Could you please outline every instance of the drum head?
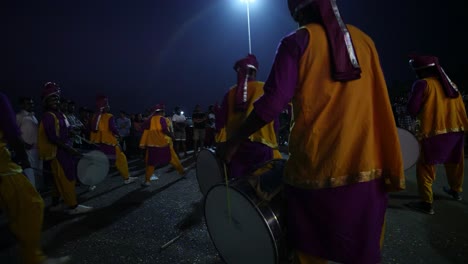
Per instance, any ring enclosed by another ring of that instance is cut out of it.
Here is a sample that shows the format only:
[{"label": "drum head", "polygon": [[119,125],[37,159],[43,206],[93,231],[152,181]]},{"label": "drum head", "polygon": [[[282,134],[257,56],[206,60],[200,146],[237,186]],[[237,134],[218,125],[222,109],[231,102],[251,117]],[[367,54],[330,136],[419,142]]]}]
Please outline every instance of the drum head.
[{"label": "drum head", "polygon": [[278,259],[277,248],[271,231],[266,222],[257,208],[244,194],[233,188],[228,188],[229,192],[230,209],[231,221],[229,218],[229,214],[227,202],[227,189],[224,184],[220,184],[213,187],[208,193],[205,200],[205,218],[207,227],[212,240],[219,253],[225,262],[229,264],[248,263],[256,264],[260,263],[269,264],[277,263]]},{"label": "drum head", "polygon": [[78,178],[83,184],[91,186],[96,185],[100,183],[107,177],[109,170],[109,162],[108,158],[104,153],[100,151],[95,150],[84,154],[84,155],[79,161],[77,170]]},{"label": "drum head", "polygon": [[398,128],[398,133],[401,149],[404,166],[404,170],[406,170],[410,168],[415,165],[419,157],[420,151],[419,143],[416,137],[410,132],[404,129],[400,128]]},{"label": "drum head", "polygon": [[224,168],[220,166],[222,164],[217,158],[213,150],[207,149],[202,149],[199,153],[197,157],[196,168],[196,175],[200,190],[205,197],[209,189],[215,185],[220,183],[224,181]]}]

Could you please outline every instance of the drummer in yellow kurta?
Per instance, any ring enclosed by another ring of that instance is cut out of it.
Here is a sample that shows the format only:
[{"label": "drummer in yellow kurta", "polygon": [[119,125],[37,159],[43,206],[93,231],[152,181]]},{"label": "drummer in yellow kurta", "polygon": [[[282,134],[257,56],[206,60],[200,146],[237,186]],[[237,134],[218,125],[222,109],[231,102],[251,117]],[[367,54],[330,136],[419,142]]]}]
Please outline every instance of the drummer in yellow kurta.
[{"label": "drummer in yellow kurta", "polygon": [[[241,59],[235,63],[234,68],[237,74],[237,85],[230,88],[224,97],[221,107],[216,113],[216,131],[215,140],[217,144],[223,143],[235,134],[242,123],[253,109],[253,103],[263,95],[263,87],[264,83],[256,80],[256,75],[258,68],[258,62],[256,58],[252,53],[246,57]],[[253,134],[247,139],[243,141],[237,152],[228,165],[229,173],[229,177],[234,178],[250,176],[259,166],[268,162],[274,159],[282,159],[281,153],[278,150],[278,146],[276,134],[275,125],[279,125],[278,117]]]},{"label": "drummer in yellow kurta", "polygon": [[[20,252],[20,263],[27,264],[69,263],[69,257],[64,257],[57,259],[47,258],[42,249],[40,243],[43,220],[44,201],[31,184],[23,173],[23,168],[30,168],[29,161],[24,148],[24,144],[21,138],[21,133],[16,124],[15,114],[8,99],[4,94],[0,92],[0,111],[1,115],[0,120],[0,207],[7,217],[10,229],[18,241]],[[16,159],[21,166],[13,162],[9,151],[7,148],[7,144],[16,152]]]},{"label": "drummer in yellow kurta", "polygon": [[98,145],[100,150],[105,154],[106,154],[111,162],[115,162],[116,167],[123,179],[125,184],[130,184],[139,178],[130,176],[126,155],[122,151],[118,143],[119,132],[116,127],[114,118],[110,112],[110,108],[107,96],[98,96],[96,102],[98,112],[93,117],[91,123],[90,141]]},{"label": "drummer in yellow kurta", "polygon": [[[163,167],[168,164],[171,163],[181,175],[185,175],[185,171],[177,157],[174,150],[171,151],[172,146],[172,142],[171,138],[173,137],[169,129],[167,121],[164,115],[164,104],[159,104],[152,108],[153,113],[143,126],[144,130],[139,144],[141,149],[146,149],[146,155],[145,159],[146,165],[145,181],[142,186],[151,186],[151,177],[156,169]],[[178,159],[174,160],[174,155]]]},{"label": "drummer in yellow kurta", "polygon": [[386,85],[376,48],[371,38],[356,27],[343,23],[335,0],[288,0],[289,10],[300,28],[283,38],[278,48],[272,69],[264,87],[264,95],[255,102],[253,110],[234,136],[228,139],[224,159],[228,162],[240,148],[240,143],[273,119],[291,102],[293,111],[288,148],[290,153],[284,173],[286,208],[285,214],[289,244],[294,250],[297,263],[315,264],[328,262],[370,264],[381,263],[381,241],[388,199],[387,192],[405,189],[405,180],[399,140]]},{"label": "drummer in yellow kurta", "polygon": [[417,182],[421,201],[407,204],[410,208],[429,214],[434,214],[432,185],[436,176],[436,164],[444,164],[449,185],[449,189],[445,186],[444,191],[456,200],[462,200],[461,195],[464,177],[464,152],[465,138],[468,128],[468,120],[463,100],[456,86],[450,79],[442,68],[437,57],[433,56],[410,55],[410,63],[419,78],[414,83],[408,103],[408,112],[419,119],[421,126],[419,137],[421,152],[416,168]]},{"label": "drummer in yellow kurta", "polygon": [[[44,170],[51,172],[53,179],[52,206],[48,209],[51,211],[64,211],[69,214],[77,214],[89,212],[93,208],[78,204],[75,188],[77,168],[77,159],[82,154],[72,147],[72,141],[70,137],[69,123],[65,115],[58,110],[58,106],[60,101],[60,88],[55,82],[46,83],[42,92],[42,100],[44,104],[44,110],[38,131],[38,147],[39,155],[43,163]],[[59,202],[61,196],[63,199],[63,204]]]}]

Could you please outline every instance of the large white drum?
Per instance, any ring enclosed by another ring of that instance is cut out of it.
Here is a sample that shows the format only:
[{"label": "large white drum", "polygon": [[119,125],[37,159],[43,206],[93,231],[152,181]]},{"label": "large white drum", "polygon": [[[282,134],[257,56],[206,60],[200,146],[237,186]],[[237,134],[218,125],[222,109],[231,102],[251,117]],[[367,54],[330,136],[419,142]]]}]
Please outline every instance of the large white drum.
[{"label": "large white drum", "polygon": [[210,188],[215,185],[224,181],[225,177],[224,166],[222,161],[217,158],[214,149],[202,149],[198,154],[197,158],[196,167],[196,175],[200,190],[204,196],[205,196]]},{"label": "large white drum", "polygon": [[97,150],[94,150],[87,153],[83,154],[83,157],[79,160],[77,170],[77,175],[80,182],[86,185],[93,186],[98,184],[105,180],[108,174],[109,170],[109,160],[107,156],[102,152]]},{"label": "large white drum", "polygon": [[284,199],[277,189],[282,187],[281,181],[284,165],[284,161],[260,177],[265,178],[258,181],[258,186],[267,187],[263,192],[272,192],[277,194],[270,201],[264,200],[257,195],[256,190],[248,180],[244,179],[231,180],[228,184],[224,183],[216,184],[210,189],[205,198],[205,220],[212,242],[225,262],[229,264],[278,264],[285,256],[285,242],[282,221],[282,211]]},{"label": "large white drum", "polygon": [[401,128],[397,128],[400,144],[402,155],[404,166],[404,170],[406,170],[414,166],[416,163],[419,157],[420,153],[420,148],[419,143],[416,137],[409,131],[405,129]]}]

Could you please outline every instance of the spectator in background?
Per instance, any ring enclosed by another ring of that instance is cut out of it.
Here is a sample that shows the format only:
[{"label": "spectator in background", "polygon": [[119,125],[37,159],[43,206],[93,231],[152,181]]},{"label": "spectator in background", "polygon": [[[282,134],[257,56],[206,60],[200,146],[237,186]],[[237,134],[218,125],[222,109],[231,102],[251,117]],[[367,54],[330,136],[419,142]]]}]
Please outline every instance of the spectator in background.
[{"label": "spectator in background", "polygon": [[42,175],[37,171],[42,169],[42,161],[40,161],[37,147],[38,127],[39,123],[34,113],[34,101],[29,97],[19,97],[19,103],[22,110],[16,114],[16,122],[21,132],[22,139],[25,143],[25,148],[28,155],[29,161],[31,168],[23,170],[23,172],[28,178],[34,187],[38,189],[43,187],[43,180]]},{"label": "spectator in background", "polygon": [[209,147],[213,147],[215,144],[215,124],[216,118],[214,110],[214,105],[210,105],[208,109],[207,123],[206,128],[205,142],[205,146]]},{"label": "spectator in background", "polygon": [[139,144],[143,131],[143,125],[144,123],[143,118],[141,113],[137,113],[139,114],[135,114],[135,117],[132,123],[130,130],[130,138],[129,142],[131,142],[131,143],[129,147],[130,149],[131,155],[144,157],[144,150],[139,149]]},{"label": "spectator in background", "polygon": [[116,125],[120,135],[120,143],[125,154],[127,150],[128,139],[130,135],[131,121],[127,116],[127,115],[124,111],[120,111],[120,115],[116,120]]},{"label": "spectator in background", "polygon": [[64,112],[68,120],[70,127],[71,136],[73,141],[73,146],[76,148],[82,148],[82,141],[81,136],[83,128],[84,130],[84,126],[83,124],[75,114],[75,112],[76,106],[74,101],[69,100],[67,103],[68,109],[67,107],[67,112]]},{"label": "spectator in background", "polygon": [[193,151],[194,149],[193,155],[195,158],[198,151],[198,147],[200,147],[200,149],[204,147],[206,129],[207,121],[207,117],[206,113],[202,111],[200,105],[196,104],[194,111],[192,114],[193,128]]},{"label": "spectator in background", "polygon": [[187,155],[186,144],[186,132],[187,120],[180,108],[179,106],[175,106],[174,113],[172,117],[172,120],[174,128],[175,146],[175,150],[178,155],[182,150],[184,153],[184,157],[188,156]]}]

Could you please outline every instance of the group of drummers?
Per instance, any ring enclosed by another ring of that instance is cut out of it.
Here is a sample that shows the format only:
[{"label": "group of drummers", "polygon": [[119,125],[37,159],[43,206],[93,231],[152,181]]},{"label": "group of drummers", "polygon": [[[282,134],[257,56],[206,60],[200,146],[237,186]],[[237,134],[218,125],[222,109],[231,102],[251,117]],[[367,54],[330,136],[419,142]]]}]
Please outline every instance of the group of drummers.
[{"label": "group of drummers", "polygon": [[[222,258],[229,263],[278,263],[285,258],[292,263],[325,263],[329,262],[370,264],[381,263],[388,193],[405,190],[404,160],[379,57],[372,39],[356,27],[344,23],[334,0],[287,0],[290,13],[300,28],[281,40],[269,77],[265,83],[255,80],[259,65],[253,53],[235,63],[237,82],[225,95],[221,107],[216,114],[216,153],[225,179],[220,179],[205,192],[205,217],[211,237]],[[449,186],[444,191],[456,200],[461,200],[464,164],[463,151],[465,131],[468,126],[468,120],[462,99],[456,86],[448,77],[434,56],[410,55],[410,65],[417,75],[408,104],[408,111],[420,120],[421,128],[417,136],[419,145],[416,173],[421,201],[407,206],[428,214],[434,214],[432,187],[436,164],[445,164]],[[40,239],[44,204],[42,199],[22,174],[22,169],[30,166],[7,98],[1,93],[1,116],[0,124],[0,205],[8,216],[11,229],[18,239],[23,263],[67,263],[68,258],[48,259],[41,250]],[[74,214],[91,211],[91,207],[78,204],[75,191],[76,170],[69,168],[83,154],[68,145],[67,120],[57,109],[60,98],[60,88],[54,83],[46,83],[42,95],[45,111],[39,129],[39,149],[45,170],[52,171],[55,189],[52,209]],[[163,163],[172,163],[182,175],[185,171],[172,148],[171,135],[162,105],[156,105],[141,144],[147,151],[146,186],[154,170]],[[90,141],[113,160],[125,183],[135,182],[136,178],[130,176],[126,158],[117,143],[107,96],[98,97],[98,112],[94,117]],[[292,110],[288,147],[288,158],[284,159],[278,149],[276,120],[289,104]],[[16,161],[12,160],[7,145],[14,150]]]},{"label": "group of drummers", "polygon": [[[73,137],[76,136],[65,114],[59,110],[60,105],[61,89],[56,83],[49,82],[44,85],[41,97],[44,109],[41,121],[39,125],[37,145],[39,157],[43,162],[43,169],[39,172],[49,174],[53,180],[51,196],[52,202],[49,211],[65,213],[71,215],[87,213],[94,209],[89,206],[79,204],[75,188],[78,181],[87,185],[99,184],[108,176],[109,163],[115,166],[126,185],[134,182],[139,178],[130,176],[127,159],[119,144],[119,134],[106,96],[98,96],[96,101],[97,109],[91,120],[89,139],[84,138],[93,148],[93,156],[89,153],[82,153],[73,147]],[[23,138],[16,122],[15,114],[6,95],[0,93],[0,104],[2,115],[0,122],[0,201],[1,208],[8,218],[10,228],[19,241],[21,252],[21,261],[25,263],[67,263],[71,260],[67,257],[57,258],[47,258],[41,249],[40,240],[43,218],[44,203],[42,198],[26,175],[25,170],[32,168]],[[146,151],[146,169],[144,187],[150,186],[150,182],[155,170],[163,167],[169,164],[173,165],[179,174],[185,175],[186,171],[174,150],[172,142],[174,136],[171,130],[172,123],[164,114],[164,105],[159,104],[152,108],[152,114],[144,126],[144,130],[139,146]]]},{"label": "group of drummers", "polygon": [[[207,226],[214,243],[226,263],[278,263],[285,259],[295,263],[380,263],[385,231],[385,216],[389,193],[405,190],[405,151],[401,144],[377,51],[371,38],[357,28],[343,22],[334,0],[288,0],[289,11],[301,28],[281,40],[269,77],[265,83],[254,80],[259,66],[253,53],[236,62],[234,68],[237,74],[237,84],[227,92],[216,118],[217,157],[226,165],[226,180],[219,179],[205,194],[205,214]],[[449,186],[443,190],[455,200],[460,200],[464,175],[464,141],[468,120],[463,102],[457,87],[449,78],[440,65],[437,57],[413,54],[408,59],[417,77],[408,100],[408,112],[419,120],[421,127],[416,137],[416,171],[420,201],[407,204],[409,208],[428,214],[434,214],[432,186],[435,178],[435,165],[444,163]],[[281,192],[277,192],[283,204],[283,211],[274,209],[272,196],[265,196],[265,191],[258,192],[258,183],[276,179],[267,173],[251,173],[270,161],[282,158],[277,151],[277,141],[275,137],[275,121],[289,103],[292,107],[287,160],[279,172]],[[252,217],[260,217],[264,222],[254,230],[247,225],[255,225],[255,220],[247,219],[251,211],[242,204],[247,204],[256,209]],[[282,234],[278,236],[270,214],[273,210],[280,222]],[[265,204],[257,200],[262,193],[269,203],[270,210],[265,210]],[[254,188],[245,188],[246,181]],[[282,257],[281,252],[290,252]],[[199,182],[204,178],[197,175]]]}]

